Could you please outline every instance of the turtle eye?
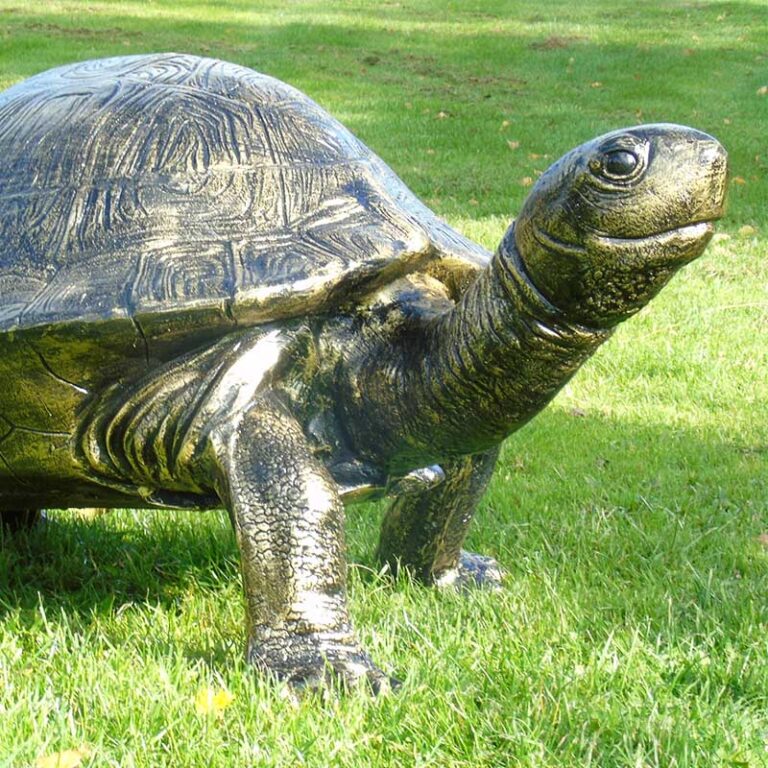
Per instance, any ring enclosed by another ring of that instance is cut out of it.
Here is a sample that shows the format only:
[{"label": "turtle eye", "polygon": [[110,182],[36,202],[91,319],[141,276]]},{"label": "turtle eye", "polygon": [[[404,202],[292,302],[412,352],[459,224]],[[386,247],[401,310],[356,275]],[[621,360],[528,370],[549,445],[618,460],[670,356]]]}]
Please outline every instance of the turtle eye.
[{"label": "turtle eye", "polygon": [[640,160],[636,154],[626,149],[617,149],[606,152],[598,159],[593,160],[590,166],[594,172],[608,179],[617,180],[624,180],[632,177],[640,164]]},{"label": "turtle eye", "polygon": [[637,157],[631,152],[624,150],[617,150],[606,154],[603,162],[603,166],[607,174],[612,176],[619,177],[629,176],[633,173],[639,162]]}]

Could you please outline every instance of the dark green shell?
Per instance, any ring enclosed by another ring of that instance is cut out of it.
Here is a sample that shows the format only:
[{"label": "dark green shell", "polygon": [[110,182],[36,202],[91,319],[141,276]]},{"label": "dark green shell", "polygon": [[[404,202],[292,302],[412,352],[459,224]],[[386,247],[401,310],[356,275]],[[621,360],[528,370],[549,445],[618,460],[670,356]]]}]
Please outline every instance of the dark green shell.
[{"label": "dark green shell", "polygon": [[0,352],[3,386],[0,390],[0,478],[7,504],[13,505],[13,493],[28,500],[32,488],[46,487],[47,498],[71,499],[75,492],[70,445],[82,408],[107,387],[119,381],[128,387],[161,364],[247,326],[340,311],[353,306],[365,294],[407,272],[428,268],[448,283],[460,283],[488,261],[488,254],[449,228],[424,207],[384,163],[315,103],[286,84],[236,65],[186,55],[166,54],[107,59],[62,67],[40,74],[0,93]]},{"label": "dark green shell", "polygon": [[159,313],[173,326],[173,316],[196,314],[201,324],[254,323],[327,311],[394,277],[441,258],[470,269],[486,262],[487,254],[448,228],[420,203],[382,161],[315,103],[285,83],[236,65],[186,55],[166,54],[108,59],[57,68],[27,80],[0,94],[0,331],[52,323],[117,318],[153,319]]}]

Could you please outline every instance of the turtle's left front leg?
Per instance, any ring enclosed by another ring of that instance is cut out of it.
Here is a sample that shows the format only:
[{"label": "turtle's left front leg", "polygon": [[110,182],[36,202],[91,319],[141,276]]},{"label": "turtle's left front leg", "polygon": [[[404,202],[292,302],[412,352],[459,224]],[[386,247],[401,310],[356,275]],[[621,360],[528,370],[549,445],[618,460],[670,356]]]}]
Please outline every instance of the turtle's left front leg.
[{"label": "turtle's left front leg", "polygon": [[488,485],[500,450],[496,448],[487,452],[452,460],[441,465],[446,475],[445,480],[435,487],[426,490],[403,494],[393,502],[383,522],[378,553],[380,561],[389,565],[394,572],[398,567],[405,567],[421,580],[441,586],[476,586],[497,587],[501,582],[503,573],[493,558],[464,551],[462,546],[477,506]]},{"label": "turtle's left front leg", "polygon": [[389,678],[377,668],[355,640],[346,604],[346,558],[344,542],[344,511],[336,487],[324,466],[313,457],[301,428],[288,411],[268,397],[252,405],[246,412],[229,417],[212,430],[209,440],[219,496],[229,509],[239,546],[247,610],[248,632],[247,661],[300,687],[324,682],[329,672],[345,681],[367,680],[376,692],[390,683]]}]

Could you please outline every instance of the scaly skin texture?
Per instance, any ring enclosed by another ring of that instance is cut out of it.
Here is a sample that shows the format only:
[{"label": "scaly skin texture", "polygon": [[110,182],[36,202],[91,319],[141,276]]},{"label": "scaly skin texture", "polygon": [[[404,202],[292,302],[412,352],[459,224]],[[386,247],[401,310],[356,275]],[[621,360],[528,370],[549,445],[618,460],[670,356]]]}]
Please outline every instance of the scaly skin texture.
[{"label": "scaly skin texture", "polygon": [[589,328],[569,323],[566,316],[539,294],[523,271],[512,239],[507,237],[487,269],[470,286],[455,309],[433,318],[412,320],[399,304],[382,309],[379,323],[368,320],[350,350],[350,364],[344,368],[342,408],[357,451],[377,461],[385,461],[391,472],[444,460],[448,456],[458,456],[491,449],[540,410],[610,334],[610,329]]},{"label": "scaly skin texture", "polygon": [[217,473],[216,491],[229,508],[240,549],[248,619],[247,659],[253,664],[297,685],[314,685],[322,680],[327,668],[348,681],[367,679],[376,690],[387,680],[354,639],[346,605],[346,565],[344,545],[344,510],[333,480],[325,467],[311,454],[301,427],[284,407],[268,396],[256,402],[237,419],[223,421],[209,436],[210,459]]},{"label": "scaly skin texture", "polygon": [[448,586],[495,586],[501,583],[502,570],[493,559],[462,552],[461,548],[476,508],[490,481],[499,451],[496,447],[488,452],[446,461],[443,466],[447,478],[435,488],[402,495],[393,502],[383,521],[378,551],[378,559],[389,566],[395,574],[402,564],[423,582]]},{"label": "scaly skin texture", "polygon": [[723,209],[726,154],[713,138],[682,126],[641,126],[608,134],[571,151],[541,177],[493,257],[446,226],[419,202],[383,162],[310,100],[280,82],[223,62],[172,54],[111,60],[60,68],[0,94],[0,147],[5,162],[0,177],[0,369],[0,522],[6,528],[31,526],[40,507],[57,505],[228,508],[240,549],[247,616],[247,658],[253,666],[299,686],[322,684],[331,677],[381,690],[390,682],[357,643],[346,604],[344,503],[371,492],[400,491],[385,519],[378,551],[381,561],[437,586],[498,586],[502,574],[495,560],[461,550],[469,525],[492,471],[502,441],[542,409],[620,322],[644,306],[682,265],[701,254]]}]

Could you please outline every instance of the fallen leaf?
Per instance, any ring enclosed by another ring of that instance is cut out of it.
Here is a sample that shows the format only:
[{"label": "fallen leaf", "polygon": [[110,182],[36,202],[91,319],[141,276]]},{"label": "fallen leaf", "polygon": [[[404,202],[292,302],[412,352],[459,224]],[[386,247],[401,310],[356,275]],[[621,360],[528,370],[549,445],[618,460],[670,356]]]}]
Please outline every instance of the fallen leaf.
[{"label": "fallen leaf", "polygon": [[731,179],[733,184],[742,185],[746,184],[746,182],[744,178],[740,176],[736,176]]},{"label": "fallen leaf", "polygon": [[469,201],[469,204],[473,206],[475,206],[479,205],[479,201],[477,199],[473,198],[472,197]]},{"label": "fallen leaf", "polygon": [[599,88],[603,88],[603,83],[600,81],[595,81],[590,84],[590,86],[595,89]]},{"label": "fallen leaf", "polygon": [[201,715],[219,714],[230,705],[234,698],[232,694],[225,689],[215,690],[209,687],[205,687],[200,689],[196,694],[194,702],[197,713]]},{"label": "fallen leaf", "polygon": [[768,533],[763,533],[759,535],[758,534],[757,539],[758,543],[764,548],[768,550]]},{"label": "fallen leaf", "polygon": [[768,85],[764,85],[757,89],[757,94],[761,96],[765,96],[768,95]]},{"label": "fallen leaf", "polygon": [[529,176],[525,176],[527,177],[523,177],[520,181],[520,184],[525,187],[529,187],[532,186],[533,182],[533,178]]},{"label": "fallen leaf", "polygon": [[756,234],[757,230],[754,226],[748,225],[743,225],[738,231],[739,235],[743,237],[748,237],[752,236]]},{"label": "fallen leaf", "polygon": [[506,119],[502,121],[501,128],[502,130],[507,128],[511,125],[511,121],[507,119]]},{"label": "fallen leaf", "polygon": [[549,155],[545,154],[531,153],[529,153],[528,158],[533,160],[544,159],[549,159]]},{"label": "fallen leaf", "polygon": [[446,119],[450,117],[450,113],[441,110],[437,113],[436,117],[439,119]]},{"label": "fallen leaf", "polygon": [[712,243],[715,244],[727,241],[731,239],[731,237],[728,233],[718,232],[720,233],[715,233],[712,239]]},{"label": "fallen leaf", "polygon": [[87,746],[82,746],[76,749],[63,751],[37,758],[34,764],[35,768],[78,768],[82,763],[83,759],[91,755],[91,751]]},{"label": "fallen leaf", "polygon": [[431,148],[427,148],[426,150],[426,154],[429,155],[433,155],[435,154],[435,150]]},{"label": "fallen leaf", "polygon": [[515,140],[509,140],[511,141],[507,141],[507,143],[508,147],[512,150],[518,149],[520,146],[520,142]]},{"label": "fallen leaf", "polygon": [[732,122],[730,118],[725,118],[724,117],[723,122],[725,125],[730,125]]}]

